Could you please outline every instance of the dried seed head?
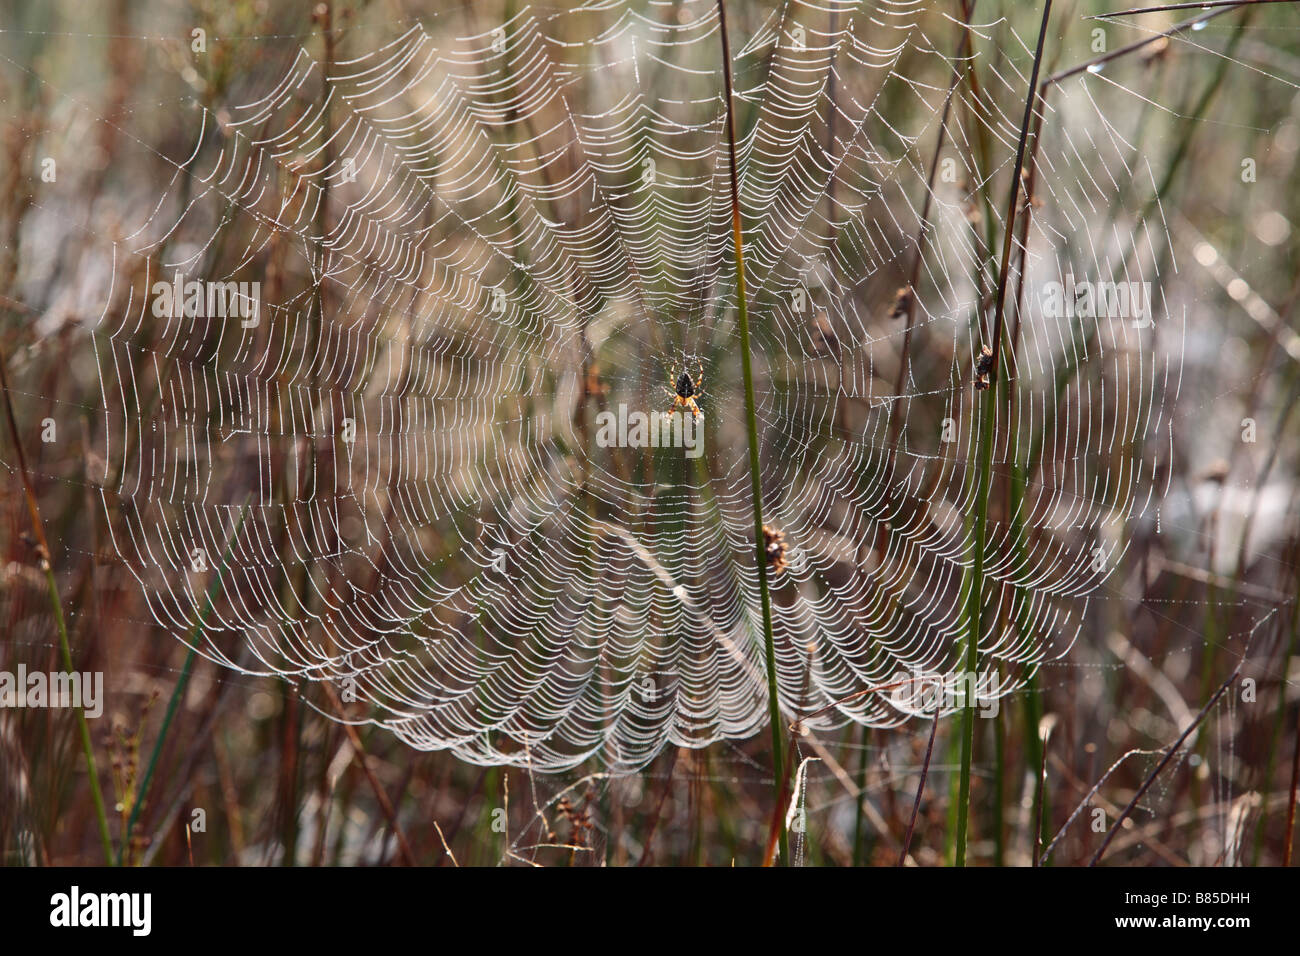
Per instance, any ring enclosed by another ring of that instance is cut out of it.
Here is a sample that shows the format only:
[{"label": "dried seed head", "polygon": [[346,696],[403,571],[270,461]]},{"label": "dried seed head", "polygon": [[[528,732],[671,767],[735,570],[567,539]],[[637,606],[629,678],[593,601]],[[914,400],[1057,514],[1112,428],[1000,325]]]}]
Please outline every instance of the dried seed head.
[{"label": "dried seed head", "polygon": [[810,323],[810,331],[814,348],[814,354],[821,356],[831,355],[837,352],[840,344],[837,334],[825,312],[820,312]]},{"label": "dried seed head", "polygon": [[983,345],[980,354],[975,366],[975,377],[973,382],[975,389],[979,391],[986,390],[991,386],[989,376],[993,368],[994,358],[991,346]]},{"label": "dried seed head", "polygon": [[896,319],[900,319],[905,317],[910,309],[913,297],[912,291],[910,287],[902,287],[897,290],[894,304],[889,317]]},{"label": "dried seed head", "polygon": [[787,569],[787,544],[782,532],[768,525],[763,525],[764,551],[767,563],[775,575]]},{"label": "dried seed head", "polygon": [[584,393],[586,397],[605,397],[609,392],[609,385],[602,380],[600,366],[596,364],[590,364],[587,369],[584,385]]},{"label": "dried seed head", "polygon": [[1165,36],[1159,38],[1148,44],[1140,56],[1141,61],[1143,65],[1148,66],[1161,60],[1165,57],[1170,48],[1170,42],[1169,37]]}]

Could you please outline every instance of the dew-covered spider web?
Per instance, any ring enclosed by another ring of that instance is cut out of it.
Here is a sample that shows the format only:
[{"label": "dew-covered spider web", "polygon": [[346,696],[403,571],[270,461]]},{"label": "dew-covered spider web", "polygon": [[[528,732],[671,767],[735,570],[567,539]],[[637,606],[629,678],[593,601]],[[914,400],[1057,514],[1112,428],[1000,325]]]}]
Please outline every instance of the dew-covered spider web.
[{"label": "dew-covered spider web", "polygon": [[[226,667],[330,685],[351,719],[376,722],[419,749],[449,749],[466,761],[558,771],[592,759],[616,771],[640,768],[665,748],[749,737],[767,724],[767,696],[737,326],[719,27],[715,3],[604,0],[561,11],[536,6],[454,37],[416,22],[338,53],[301,50],[275,70],[241,78],[238,97],[196,111],[146,214],[114,240],[111,282],[94,334],[106,424],[101,491],[115,547],[143,588],[157,622]],[[994,445],[976,687],[984,698],[1008,694],[1069,649],[1138,522],[1152,522],[1167,481],[1173,405],[1179,393],[1184,307],[1166,299],[1161,282],[1183,265],[1158,193],[1165,157],[1137,149],[1113,105],[1137,94],[1094,70],[1062,79],[1039,104],[1016,222],[1005,209],[1035,44],[1001,19],[971,24],[919,0],[787,2],[732,21],[739,178],[765,515],[772,532],[772,611],[781,712],[816,734],[852,723],[894,727],[923,710],[902,688],[937,681],[963,686],[979,450]],[[997,428],[980,434],[977,362],[992,328],[1002,236],[1014,229]],[[1059,307],[1083,283],[1103,284],[1095,314]],[[698,419],[675,385],[690,380]]]}]

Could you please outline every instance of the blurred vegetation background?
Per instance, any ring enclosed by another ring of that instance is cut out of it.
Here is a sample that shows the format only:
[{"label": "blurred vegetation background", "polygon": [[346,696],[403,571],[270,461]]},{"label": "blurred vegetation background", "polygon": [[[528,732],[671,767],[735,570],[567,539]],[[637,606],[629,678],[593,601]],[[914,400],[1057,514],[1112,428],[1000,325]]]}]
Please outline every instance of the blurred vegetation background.
[{"label": "blurred vegetation background", "polygon": [[[185,670],[186,648],[152,621],[136,582],[117,562],[94,481],[101,396],[87,325],[103,309],[108,268],[95,239],[121,235],[150,207],[169,168],[151,155],[182,156],[192,147],[198,112],[254,98],[283,74],[301,47],[321,58],[328,29],[338,61],[370,50],[419,21],[434,35],[481,34],[517,9],[504,2],[102,2],[0,2],[0,332],[15,417],[47,536],[76,669],[105,672],[106,712],[89,725],[115,851],[138,864],[751,864],[761,861],[773,812],[766,735],[698,750],[669,749],[641,773],[612,780],[595,764],[560,776],[470,766],[447,754],[416,752],[381,730],[347,728],[321,715],[333,709],[323,687],[241,677],[200,659],[189,676],[146,789],[144,779],[173,691]],[[1297,552],[1300,542],[1297,332],[1300,111],[1300,17],[1289,3],[1220,15],[1196,31],[1151,44],[1108,64],[1102,74],[1136,93],[1116,126],[1142,132],[1137,151],[1171,179],[1162,203],[1172,266],[1162,277],[1165,294],[1187,313],[1173,446],[1162,456],[1171,489],[1152,523],[1136,529],[1111,593],[1092,604],[1082,639],[991,719],[978,721],[971,860],[1025,866],[1060,831],[1048,863],[1083,864],[1100,846],[1095,810],[1110,824],[1207,701],[1214,705],[1109,846],[1108,862],[1132,865],[1276,865],[1288,857],[1297,754]],[[905,837],[931,727],[922,720],[899,730],[846,730],[806,772],[803,816],[793,837],[797,859],[814,865],[895,864]],[[104,859],[75,714],[58,709],[0,711],[0,858],[7,864],[94,864]],[[10,433],[0,443],[0,670],[59,669],[59,641]],[[1114,4],[1058,1],[1047,57],[1055,70],[1097,58],[1097,28],[1108,52],[1153,35],[1200,11],[1170,11],[1104,23],[1082,19]],[[957,720],[940,721],[908,862],[938,866],[951,858]],[[1037,30],[1035,3],[978,2],[984,56]],[[775,6],[738,0],[728,6],[735,37],[751,37]],[[928,36],[944,43],[961,6],[934,0]],[[1025,90],[992,86],[987,92],[1014,116]],[[1115,203],[1140,206],[1154,185],[1140,182]],[[202,57],[190,48],[196,26],[211,39]],[[57,184],[42,182],[44,159],[56,160]],[[57,421],[58,441],[41,441],[45,419]],[[1072,119],[1069,99],[1056,103],[1063,123]]]}]

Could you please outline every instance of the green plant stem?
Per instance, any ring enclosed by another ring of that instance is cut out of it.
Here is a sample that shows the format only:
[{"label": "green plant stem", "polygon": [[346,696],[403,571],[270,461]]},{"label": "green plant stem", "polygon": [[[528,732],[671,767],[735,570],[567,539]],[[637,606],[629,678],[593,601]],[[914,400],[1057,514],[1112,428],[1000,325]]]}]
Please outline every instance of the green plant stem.
[{"label": "green plant stem", "polygon": [[213,580],[206,594],[204,605],[191,633],[188,651],[178,680],[171,695],[152,751],[143,777],[136,791],[117,860],[118,865],[122,864],[126,846],[129,842],[145,800],[173,719],[186,688],[197,654],[197,645],[219,589],[236,539],[245,521],[249,508],[249,501],[246,497],[241,511]]},{"label": "green plant stem", "polygon": [[1300,719],[1296,727],[1296,739],[1293,751],[1292,769],[1290,782],[1288,806],[1286,817],[1282,866],[1290,867],[1292,863],[1292,855],[1294,840],[1297,794],[1300,789]]},{"label": "green plant stem", "polygon": [[[733,238],[735,250],[738,321],[743,378],[755,536],[755,552],[758,575],[765,649],[774,772],[774,791],[779,802],[784,788],[784,761],[771,608],[764,543],[759,449],[742,245],[742,228],[735,140],[732,70],[724,0],[718,0],[719,26],[722,45],[726,106]],[[779,853],[782,865],[789,864],[788,843],[783,814],[778,806],[779,830]]]},{"label": "green plant stem", "polygon": [[[1000,868],[1005,865],[1005,780],[1007,756],[1006,751],[1006,731],[1004,725],[1004,709],[1000,705],[993,717],[993,729],[995,749],[995,769],[993,782],[992,817],[994,845],[993,865]],[[998,676],[1001,681],[1002,675],[999,668]]]},{"label": "green plant stem", "polygon": [[[976,509],[974,533],[974,549],[966,609],[967,627],[966,640],[965,675],[978,674],[980,632],[982,621],[984,559],[986,550],[988,502],[992,464],[993,438],[996,403],[992,396],[994,389],[990,388],[983,406],[982,422],[977,433],[980,455],[975,492]],[[966,691],[962,710],[960,767],[954,857],[955,866],[965,866],[968,834],[972,758],[973,754],[976,695],[970,686],[971,679],[964,680]]]},{"label": "green plant stem", "polygon": [[[98,776],[87,718],[83,707],[77,707],[76,711],[80,738],[87,769],[94,808],[103,851],[109,865],[113,865],[113,852],[106,811]],[[70,649],[70,644],[56,580],[49,560],[42,560],[53,614],[59,636],[61,658],[65,669],[69,673],[73,673],[74,669]]]},{"label": "green plant stem", "polygon": [[[39,560],[46,580],[51,606],[51,610],[59,637],[61,657],[65,669],[69,674],[74,671],[70,647],[70,643],[52,562],[52,556],[45,533],[34,488],[31,481],[12,403],[7,374],[7,356],[0,350],[0,390],[3,394],[5,412],[18,463],[20,476],[37,546]],[[85,760],[101,843],[108,865],[113,865],[112,843],[88,724],[83,707],[77,706],[76,711],[80,739]]]},{"label": "green plant stem", "polygon": [[[1005,303],[1021,183],[1021,173],[1024,166],[1026,147],[1035,104],[1038,93],[1038,80],[1043,54],[1045,39],[1053,0],[1045,0],[1044,8],[1018,144],[1015,164],[1012,170],[1012,179],[1008,209],[1004,225],[1004,238],[1000,268],[998,274],[998,286],[995,310],[992,347],[995,359],[990,377],[996,374],[1001,379],[998,361],[1001,356],[1000,345],[1004,323]],[[992,399],[994,390],[990,388],[988,398]]]},{"label": "green plant stem", "polygon": [[852,863],[855,868],[861,866],[865,855],[863,844],[865,829],[865,793],[867,780],[869,728],[865,723],[861,728],[861,748],[859,752],[856,782],[859,790],[856,800],[856,806]]},{"label": "green plant stem", "polygon": [[991,383],[984,397],[982,420],[977,436],[980,455],[975,491],[976,511],[970,585],[968,593],[965,674],[967,686],[963,708],[960,770],[954,862],[958,866],[965,866],[969,821],[970,791],[976,697],[971,685],[978,670],[984,584],[984,564],[987,541],[987,523],[997,405],[997,388],[1007,388],[999,367],[1008,275],[1027,140],[1038,90],[1038,81],[1052,0],[1046,0],[1044,8],[1015,161],[1004,228],[1004,240],[998,282],[992,338],[993,364],[989,376]]}]

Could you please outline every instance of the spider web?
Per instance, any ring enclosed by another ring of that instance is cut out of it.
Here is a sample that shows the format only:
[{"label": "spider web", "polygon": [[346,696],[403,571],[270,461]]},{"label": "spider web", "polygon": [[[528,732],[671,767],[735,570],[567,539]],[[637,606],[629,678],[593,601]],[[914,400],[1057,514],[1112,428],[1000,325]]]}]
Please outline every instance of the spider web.
[{"label": "spider web", "polygon": [[[330,684],[414,748],[451,750],[466,761],[560,771],[594,758],[618,772],[642,767],[664,748],[748,737],[767,723],[767,704],[735,310],[718,20],[713,2],[632,4],[610,0],[559,13],[528,7],[504,24],[442,43],[419,23],[362,57],[325,62],[303,50],[239,104],[206,111],[144,222],[114,243],[112,285],[95,331],[106,432],[101,492],[118,552],[140,582],[157,622],[227,668]],[[1012,260],[1028,292],[1010,309],[1013,395],[991,436],[979,435],[972,370],[987,333],[1004,212],[977,197],[1006,195],[1033,50],[1003,22],[966,26],[917,2],[793,1],[735,25],[740,188],[766,519],[785,536],[787,568],[772,579],[777,678],[783,712],[818,733],[851,723],[898,726],[920,710],[896,692],[901,678],[962,682],[978,449],[993,441],[994,475],[977,686],[985,697],[1007,694],[1067,651],[1127,540],[1118,529],[1149,514],[1165,490],[1156,457],[1170,446],[1183,318],[1156,293],[1154,323],[1049,314],[1035,291],[1045,281],[1151,281],[1170,241],[1162,209],[1114,208],[1115,195],[1150,195],[1160,175],[1109,118],[1107,78],[1085,72],[1044,106],[1027,243]],[[662,417],[680,373],[700,376],[703,452],[601,445],[600,415],[623,406]],[[158,288],[181,282],[259,282],[257,321],[157,309]],[[973,61],[991,92],[977,98],[953,78]],[[1019,502],[1001,503],[1013,475],[1028,480]],[[929,164],[939,135],[955,167]]]}]

